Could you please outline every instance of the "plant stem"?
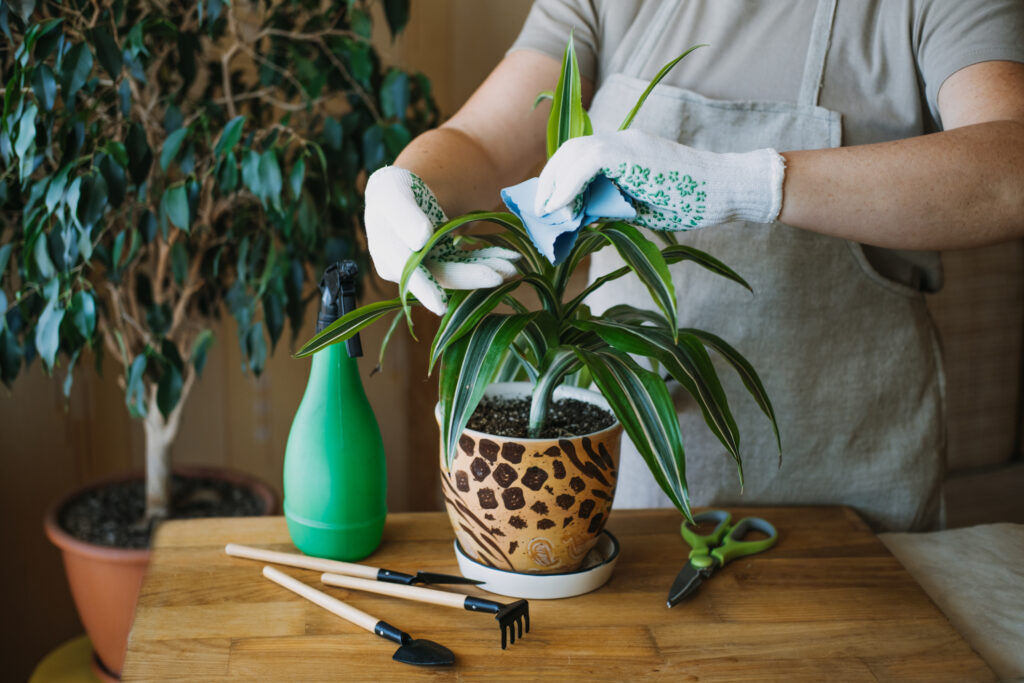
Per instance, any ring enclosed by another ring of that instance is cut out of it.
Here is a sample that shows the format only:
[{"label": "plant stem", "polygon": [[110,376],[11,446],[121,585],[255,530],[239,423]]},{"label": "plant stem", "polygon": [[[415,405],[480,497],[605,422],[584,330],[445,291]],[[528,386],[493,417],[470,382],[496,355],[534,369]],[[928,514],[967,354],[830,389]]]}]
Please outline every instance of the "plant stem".
[{"label": "plant stem", "polygon": [[539,383],[539,386],[546,387],[539,390],[536,385],[532,394],[529,420],[528,427],[528,438],[539,438],[542,429],[549,409],[555,387],[555,383]]}]

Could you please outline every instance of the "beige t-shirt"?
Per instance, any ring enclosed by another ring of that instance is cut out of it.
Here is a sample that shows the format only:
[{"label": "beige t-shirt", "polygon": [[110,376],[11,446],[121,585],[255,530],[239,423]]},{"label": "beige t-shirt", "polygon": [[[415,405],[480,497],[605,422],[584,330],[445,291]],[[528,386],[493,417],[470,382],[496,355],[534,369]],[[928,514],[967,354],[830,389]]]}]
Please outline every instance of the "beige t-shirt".
[{"label": "beige t-shirt", "polygon": [[[936,96],[941,85],[954,71],[988,59],[1024,62],[1024,0],[839,0],[818,104],[843,114],[843,146],[895,140],[941,130]],[[668,19],[674,30],[661,32],[655,44],[644,47],[638,78],[651,79],[663,65],[694,44],[708,44],[681,61],[663,81],[715,99],[796,101],[817,0],[678,0]],[[623,45],[623,38],[632,27],[649,25],[662,2],[638,0],[537,0],[511,50],[530,49],[560,59],[572,29],[581,72],[598,86],[623,65],[637,45]],[[938,254],[865,248],[868,258],[885,276],[911,286],[934,292],[942,284]]]}]

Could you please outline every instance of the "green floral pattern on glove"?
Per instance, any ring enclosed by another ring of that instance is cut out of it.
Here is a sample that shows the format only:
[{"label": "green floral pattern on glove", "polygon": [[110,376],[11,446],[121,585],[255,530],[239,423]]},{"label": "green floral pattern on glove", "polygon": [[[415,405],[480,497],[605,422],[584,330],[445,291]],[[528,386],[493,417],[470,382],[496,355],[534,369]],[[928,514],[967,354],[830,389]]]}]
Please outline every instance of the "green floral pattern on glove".
[{"label": "green floral pattern on glove", "polygon": [[682,174],[677,171],[655,172],[644,166],[622,162],[613,168],[601,167],[600,172],[613,181],[636,201],[637,217],[630,222],[653,230],[672,231],[688,230],[700,227],[705,215],[707,201],[706,182],[698,180],[687,174]]}]

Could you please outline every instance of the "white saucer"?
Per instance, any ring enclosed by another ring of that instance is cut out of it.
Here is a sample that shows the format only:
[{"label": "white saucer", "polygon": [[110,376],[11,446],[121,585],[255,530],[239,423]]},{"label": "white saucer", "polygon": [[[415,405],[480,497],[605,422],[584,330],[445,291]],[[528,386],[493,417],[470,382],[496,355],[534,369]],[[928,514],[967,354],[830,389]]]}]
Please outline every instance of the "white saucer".
[{"label": "white saucer", "polygon": [[597,543],[584,560],[581,569],[571,572],[551,574],[539,574],[521,573],[489,567],[468,557],[456,540],[454,544],[458,563],[463,577],[484,581],[479,587],[489,592],[510,597],[533,599],[553,599],[570,597],[590,592],[604,585],[610,578],[619,555],[619,541],[609,532],[604,529]]}]

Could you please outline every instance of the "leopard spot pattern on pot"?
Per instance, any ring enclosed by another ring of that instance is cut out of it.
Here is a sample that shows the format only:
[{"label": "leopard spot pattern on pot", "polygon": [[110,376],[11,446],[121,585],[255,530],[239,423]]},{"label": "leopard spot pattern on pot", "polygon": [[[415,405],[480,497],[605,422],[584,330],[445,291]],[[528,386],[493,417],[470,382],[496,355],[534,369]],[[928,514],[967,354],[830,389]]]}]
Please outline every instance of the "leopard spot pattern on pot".
[{"label": "leopard spot pattern on pot", "polygon": [[558,440],[519,440],[510,437],[486,436],[470,431],[461,435],[451,471],[442,468],[443,491],[448,513],[462,548],[479,562],[502,569],[533,572],[557,572],[575,570],[594,545],[607,520],[614,494],[621,427],[616,427],[594,435]]}]

